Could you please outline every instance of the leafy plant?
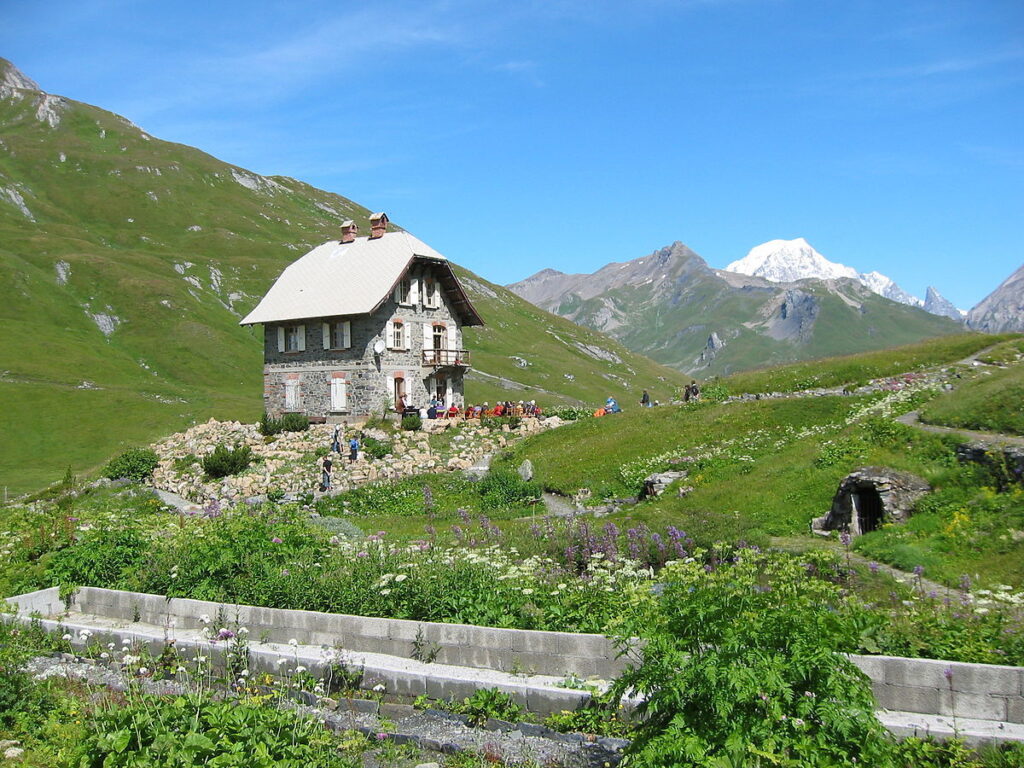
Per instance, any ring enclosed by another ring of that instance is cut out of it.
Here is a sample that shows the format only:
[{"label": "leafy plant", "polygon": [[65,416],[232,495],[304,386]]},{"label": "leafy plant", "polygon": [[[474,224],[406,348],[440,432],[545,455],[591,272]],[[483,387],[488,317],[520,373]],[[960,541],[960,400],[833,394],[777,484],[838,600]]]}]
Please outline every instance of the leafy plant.
[{"label": "leafy plant", "polygon": [[408,414],[402,417],[401,428],[406,431],[417,431],[421,429],[422,425],[422,418],[417,414]]},{"label": "leafy plant", "polygon": [[366,436],[362,442],[362,449],[365,454],[378,459],[383,458],[392,452],[393,448],[392,443],[384,440],[380,440],[371,436]]},{"label": "leafy plant", "polygon": [[514,722],[521,718],[524,710],[518,705],[510,694],[495,688],[477,689],[470,697],[464,699],[460,702],[453,702],[448,705],[450,711],[466,716],[470,725],[477,726],[483,725],[489,719],[497,719]]},{"label": "leafy plant", "polygon": [[151,476],[159,463],[159,459],[155,451],[147,448],[133,448],[127,450],[110,461],[103,470],[103,475],[110,479],[127,479],[137,481],[142,481]]},{"label": "leafy plant", "polygon": [[232,449],[223,444],[218,444],[213,451],[202,459],[202,466],[206,475],[211,478],[219,478],[236,474],[248,468],[253,459],[252,449],[247,445],[236,444]]},{"label": "leafy plant", "polygon": [[524,480],[515,472],[508,469],[494,469],[485,476],[479,483],[478,488],[481,498],[481,503],[484,509],[498,509],[533,503],[540,498],[540,486],[533,482]]}]

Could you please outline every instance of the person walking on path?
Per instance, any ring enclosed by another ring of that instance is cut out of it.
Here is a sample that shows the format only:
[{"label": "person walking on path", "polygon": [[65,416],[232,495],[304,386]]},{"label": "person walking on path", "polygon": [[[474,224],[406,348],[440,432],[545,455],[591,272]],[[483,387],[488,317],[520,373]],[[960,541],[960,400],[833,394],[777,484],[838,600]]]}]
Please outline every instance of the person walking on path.
[{"label": "person walking on path", "polygon": [[330,452],[337,453],[340,455],[341,451],[340,442],[340,435],[341,425],[336,425],[334,429],[332,442]]},{"label": "person walking on path", "polygon": [[322,493],[331,491],[332,471],[333,463],[329,452],[322,460],[322,472],[320,489]]},{"label": "person walking on path", "polygon": [[349,457],[350,463],[357,461],[360,444],[357,436],[353,435],[349,442]]},{"label": "person walking on path", "polygon": [[643,391],[640,403],[642,407],[651,407],[650,397],[648,392],[645,388]]}]

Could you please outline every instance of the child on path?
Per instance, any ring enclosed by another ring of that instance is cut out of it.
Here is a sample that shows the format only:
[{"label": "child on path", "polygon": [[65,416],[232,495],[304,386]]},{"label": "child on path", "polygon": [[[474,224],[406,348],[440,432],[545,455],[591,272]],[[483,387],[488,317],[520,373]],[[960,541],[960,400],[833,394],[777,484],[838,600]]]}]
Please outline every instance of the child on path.
[{"label": "child on path", "polygon": [[332,465],[333,465],[330,453],[328,453],[322,460],[321,492],[327,492],[331,490],[332,470]]},{"label": "child on path", "polygon": [[349,454],[350,463],[357,461],[358,457],[358,453],[360,448],[360,444],[358,438],[354,435],[349,442],[350,456]]}]

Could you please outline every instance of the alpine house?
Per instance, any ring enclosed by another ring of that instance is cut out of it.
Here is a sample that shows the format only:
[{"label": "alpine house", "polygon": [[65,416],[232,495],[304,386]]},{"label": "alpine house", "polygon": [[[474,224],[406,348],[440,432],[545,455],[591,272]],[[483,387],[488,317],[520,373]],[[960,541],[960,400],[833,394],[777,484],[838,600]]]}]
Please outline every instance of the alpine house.
[{"label": "alpine house", "polygon": [[445,257],[406,231],[387,231],[388,217],[383,212],[371,215],[371,234],[361,238],[353,221],[343,223],[341,240],[325,242],[289,265],[254,309],[239,324],[264,326],[264,403],[267,414],[304,413],[314,421],[359,420],[397,407],[402,397],[409,407],[425,407],[432,395],[444,400],[446,405],[464,406],[463,376],[470,363],[470,353],[463,348],[462,327],[483,324]]}]

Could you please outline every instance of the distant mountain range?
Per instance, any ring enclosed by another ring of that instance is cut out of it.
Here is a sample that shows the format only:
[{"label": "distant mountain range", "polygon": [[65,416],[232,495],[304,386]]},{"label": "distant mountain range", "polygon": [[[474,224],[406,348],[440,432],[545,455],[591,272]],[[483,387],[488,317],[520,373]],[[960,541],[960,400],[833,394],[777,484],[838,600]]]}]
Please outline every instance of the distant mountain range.
[{"label": "distant mountain range", "polygon": [[1000,333],[1010,331],[1024,331],[1024,265],[1022,265],[995,290],[968,313],[968,325],[973,329],[991,333]]},{"label": "distant mountain range", "polygon": [[[0,483],[15,493],[58,480],[69,464],[78,472],[106,459],[120,446],[143,443],[210,416],[256,420],[262,410],[262,331],[237,324],[288,264],[316,244],[340,236],[340,222],[351,217],[368,232],[368,209],[350,200],[283,176],[263,176],[221,161],[194,148],[157,139],[118,115],[43,91],[8,62],[0,58],[0,393]],[[474,364],[466,395],[475,399],[531,398],[545,402],[602,402],[610,393],[622,398],[645,387],[662,400],[683,383],[683,374],[656,364],[605,336],[539,310],[503,288],[460,269],[470,297],[488,324],[465,331]]]},{"label": "distant mountain range", "polygon": [[921,307],[932,313],[960,320],[967,313],[956,309],[953,305],[941,296],[936,288],[929,286],[927,290],[928,297],[924,301],[906,292],[890,278],[876,271],[861,273],[851,267],[830,261],[817,251],[802,237],[792,240],[773,240],[754,247],[744,258],[733,262],[726,266],[725,271],[761,277],[773,282],[792,282],[804,279],[830,279],[847,278],[857,280],[877,294],[906,305]]},{"label": "distant mountain range", "polygon": [[[883,348],[962,330],[962,323],[880,296],[875,289],[882,280],[869,287],[854,270],[827,261],[803,241],[777,241],[754,250],[741,268],[766,270],[775,280],[736,271],[711,269],[701,257],[679,241],[648,256],[626,262],[609,264],[592,274],[565,274],[549,268],[507,287],[541,307],[616,337],[630,348],[666,364],[697,375],[724,374],[763,365]],[[819,272],[814,278],[786,279],[802,275],[808,269]]]}]

